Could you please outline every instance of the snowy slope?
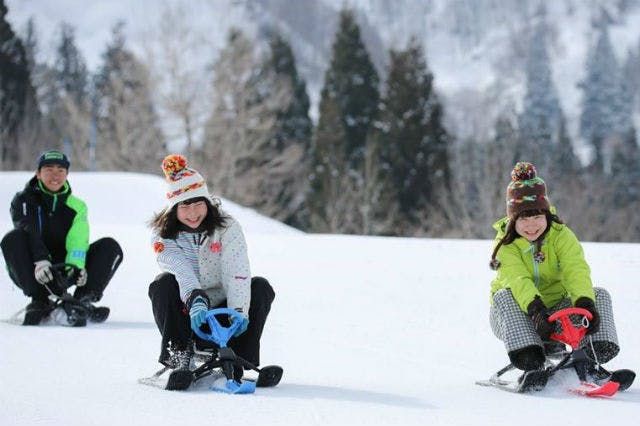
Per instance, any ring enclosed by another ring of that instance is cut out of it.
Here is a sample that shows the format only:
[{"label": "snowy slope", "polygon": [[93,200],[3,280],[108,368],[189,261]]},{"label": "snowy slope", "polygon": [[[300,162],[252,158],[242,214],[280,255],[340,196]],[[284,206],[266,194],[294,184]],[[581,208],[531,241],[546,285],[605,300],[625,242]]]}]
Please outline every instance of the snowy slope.
[{"label": "snowy slope", "polygon": [[[507,362],[501,343],[491,334],[488,322],[488,284],[492,275],[487,266],[489,241],[381,238],[303,234],[225,202],[246,230],[253,274],[268,277],[277,293],[262,341],[262,364],[277,363],[286,369],[281,385],[244,396],[221,395],[203,389],[177,394],[139,385],[136,380],[155,371],[160,341],[147,296],[147,285],[158,272],[148,241],[149,233],[143,222],[161,205],[162,185],[158,177],[122,173],[94,174],[71,172],[74,191],[89,202],[93,238],[109,234],[120,240],[126,258],[102,300],[113,309],[108,322],[81,329],[48,326],[26,328],[0,322],[0,425],[107,425],[122,424],[177,425],[225,424],[252,425],[360,425],[461,425],[516,424],[520,426],[548,424],[625,424],[640,413],[640,391],[637,384],[611,401],[590,400],[566,394],[562,386],[572,383],[572,376],[561,377],[561,383],[535,395],[514,395],[474,385],[474,380],[487,377]],[[635,318],[640,299],[637,279],[640,268],[640,244],[584,244],[595,282],[607,286],[613,296],[622,353],[609,367],[640,368],[640,339]],[[0,233],[11,229],[7,206],[13,193],[23,185],[30,173],[0,173],[0,207]],[[28,301],[13,286],[0,263],[0,318],[7,319]]]}]

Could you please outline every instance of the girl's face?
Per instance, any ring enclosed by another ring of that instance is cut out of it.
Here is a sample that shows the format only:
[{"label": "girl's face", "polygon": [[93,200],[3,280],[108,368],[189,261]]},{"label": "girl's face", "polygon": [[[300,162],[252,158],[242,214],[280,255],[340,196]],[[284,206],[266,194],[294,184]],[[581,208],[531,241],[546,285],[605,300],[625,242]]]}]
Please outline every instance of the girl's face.
[{"label": "girl's face", "polygon": [[179,203],[177,209],[177,219],[183,224],[192,229],[197,229],[206,217],[208,210],[206,202],[202,201],[190,202],[188,201]]},{"label": "girl's face", "polygon": [[543,233],[546,229],[547,225],[547,219],[545,213],[527,217],[520,216],[516,221],[515,227],[517,234],[531,242],[537,240]]}]

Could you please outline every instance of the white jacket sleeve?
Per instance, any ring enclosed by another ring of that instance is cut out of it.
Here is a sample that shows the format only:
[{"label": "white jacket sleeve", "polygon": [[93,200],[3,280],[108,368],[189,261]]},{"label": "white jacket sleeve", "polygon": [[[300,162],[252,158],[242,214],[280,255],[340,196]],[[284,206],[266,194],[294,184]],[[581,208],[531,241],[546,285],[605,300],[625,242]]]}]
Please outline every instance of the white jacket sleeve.
[{"label": "white jacket sleeve", "polygon": [[227,296],[227,306],[238,311],[248,318],[251,295],[251,275],[246,242],[240,225],[234,220],[221,236],[222,252],[221,266],[222,274],[222,284]]},{"label": "white jacket sleeve", "polygon": [[175,240],[156,237],[154,240],[154,248],[161,244],[161,248],[156,248],[157,261],[160,268],[163,272],[167,272],[174,275],[179,285],[180,297],[183,302],[185,302],[193,290],[199,288],[199,281],[196,272],[191,264],[188,260],[183,251],[177,244]]}]

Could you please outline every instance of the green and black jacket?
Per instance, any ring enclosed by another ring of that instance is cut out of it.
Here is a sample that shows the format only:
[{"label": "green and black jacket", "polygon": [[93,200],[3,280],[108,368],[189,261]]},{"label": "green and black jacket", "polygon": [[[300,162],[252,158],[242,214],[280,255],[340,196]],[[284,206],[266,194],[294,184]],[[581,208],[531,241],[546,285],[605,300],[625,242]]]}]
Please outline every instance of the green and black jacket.
[{"label": "green and black jacket", "polygon": [[87,216],[87,205],[73,194],[67,181],[59,193],[52,193],[34,176],[26,185],[24,190],[16,194],[11,203],[10,212],[15,228],[26,231],[29,236],[29,242],[34,262],[47,259],[54,263],[66,262],[85,269],[86,254],[89,246],[89,226]]}]

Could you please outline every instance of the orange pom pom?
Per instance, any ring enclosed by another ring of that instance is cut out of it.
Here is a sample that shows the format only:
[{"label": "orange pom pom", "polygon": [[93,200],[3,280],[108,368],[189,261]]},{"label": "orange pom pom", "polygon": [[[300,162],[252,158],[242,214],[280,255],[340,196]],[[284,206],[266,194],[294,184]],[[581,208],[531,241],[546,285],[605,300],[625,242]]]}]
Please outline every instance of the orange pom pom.
[{"label": "orange pom pom", "polygon": [[187,166],[187,161],[185,157],[179,154],[170,154],[164,158],[162,164],[162,168],[165,175],[168,180],[174,181],[178,178],[180,174]]},{"label": "orange pom pom", "polygon": [[153,249],[155,253],[160,253],[163,251],[165,247],[163,243],[159,241],[157,241],[153,243]]}]

